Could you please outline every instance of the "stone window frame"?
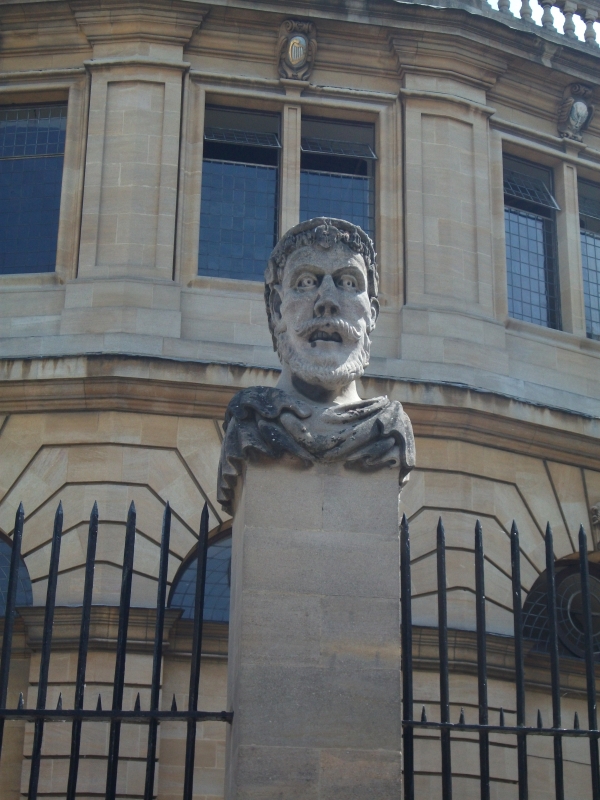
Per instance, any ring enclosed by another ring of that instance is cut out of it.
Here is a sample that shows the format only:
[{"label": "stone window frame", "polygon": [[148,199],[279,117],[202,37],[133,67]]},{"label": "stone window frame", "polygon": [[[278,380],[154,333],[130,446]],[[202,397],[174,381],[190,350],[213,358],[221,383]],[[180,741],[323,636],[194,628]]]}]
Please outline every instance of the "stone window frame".
[{"label": "stone window frame", "polygon": [[85,67],[78,68],[47,70],[42,74],[38,71],[8,72],[3,74],[3,84],[0,88],[0,106],[16,104],[20,105],[61,102],[67,104],[67,119],[58,231],[55,272],[0,275],[0,286],[27,286],[45,284],[62,284],[77,277],[86,148],[89,94],[89,77]]},{"label": "stone window frame", "polygon": [[281,114],[282,149],[280,165],[279,235],[299,221],[300,187],[300,140],[302,115],[352,122],[367,122],[374,125],[377,160],[375,172],[375,222],[383,303],[403,304],[403,229],[401,209],[401,110],[397,95],[365,91],[340,90],[336,88],[307,86],[303,82],[260,79],[256,78],[232,81],[191,69],[185,81],[184,89],[175,267],[174,279],[184,287],[204,290],[225,289],[242,293],[263,293],[260,282],[202,276],[197,275],[198,246],[200,222],[204,113],[205,105],[218,105]]},{"label": "stone window frame", "polygon": [[[519,126],[493,121],[492,139],[497,175],[492,185],[495,249],[495,267],[496,317],[504,322],[506,328],[558,341],[572,341],[573,335],[585,341],[587,349],[600,351],[600,345],[587,337],[586,333],[577,177],[600,183],[600,165],[589,161],[582,165],[577,146],[564,146],[563,140],[528,129],[521,131]],[[504,225],[504,199],[502,177],[502,160],[503,154],[526,160],[552,170],[554,179],[554,195],[560,208],[555,215],[559,287],[562,328],[558,330],[511,318],[508,314],[506,252]],[[563,152],[553,148],[560,143]]]}]

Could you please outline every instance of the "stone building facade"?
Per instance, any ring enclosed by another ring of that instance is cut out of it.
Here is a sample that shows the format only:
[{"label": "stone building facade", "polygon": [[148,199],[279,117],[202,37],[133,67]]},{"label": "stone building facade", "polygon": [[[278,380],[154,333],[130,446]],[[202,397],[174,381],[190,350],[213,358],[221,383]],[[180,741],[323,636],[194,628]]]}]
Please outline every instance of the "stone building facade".
[{"label": "stone building facade", "polygon": [[[453,639],[451,697],[454,716],[476,717],[473,665],[473,525],[483,521],[490,637],[490,705],[511,719],[515,699],[508,653],[512,628],[509,533],[513,518],[521,530],[523,599],[545,571],[543,530],[550,520],[558,559],[576,560],[578,526],[583,523],[600,546],[600,117],[592,115],[600,81],[596,1],[543,3],[542,25],[534,23],[526,0],[519,16],[481,0],[431,4],[390,0],[286,3],[91,0],[5,2],[0,6],[0,275],[0,530],[8,548],[18,502],[25,503],[24,559],[31,582],[30,607],[22,609],[9,700],[34,704],[53,512],[61,498],[65,514],[49,704],[72,695],[77,649],[76,605],[81,602],[87,521],[95,499],[101,512],[87,702],[110,704],[117,602],[127,506],[134,499],[138,514],[127,696],[147,703],[161,514],[167,500],[174,510],[169,580],[182,576],[196,542],[202,505],[208,501],[213,542],[225,541],[230,521],[215,499],[224,410],[235,390],[276,383],[279,366],[265,321],[262,271],[277,236],[306,216],[341,216],[362,225],[374,238],[379,258],[381,312],[362,396],[400,399],[414,426],[418,464],[401,496],[401,509],[411,520],[417,704],[435,716],[437,688],[432,629],[436,625],[435,524],[442,513],[448,538],[449,623]],[[200,705],[208,710],[225,708],[227,632],[218,614],[207,624]],[[224,725],[205,722],[197,748],[195,798],[212,800],[223,796]],[[32,730],[11,722],[0,766],[0,795],[8,800],[26,795]],[[190,630],[173,609],[163,669],[163,703],[185,702]],[[183,732],[171,722],[162,726],[156,792],[160,800],[181,797]],[[64,798],[69,733],[49,724],[41,773],[44,797]],[[144,736],[130,725],[122,743],[119,796],[143,797]],[[81,798],[101,795],[106,733],[89,732],[80,775]],[[528,713],[550,715],[548,656],[538,651],[528,655]],[[467,736],[455,743],[455,791],[478,797],[476,743]],[[492,741],[493,797],[515,797],[515,748]],[[590,796],[585,747],[564,748],[568,797]],[[438,746],[425,739],[417,756],[420,797],[438,797]],[[565,718],[584,707],[582,662],[564,651]],[[530,749],[530,775],[538,781],[540,798],[552,796],[552,751],[543,743]]]}]

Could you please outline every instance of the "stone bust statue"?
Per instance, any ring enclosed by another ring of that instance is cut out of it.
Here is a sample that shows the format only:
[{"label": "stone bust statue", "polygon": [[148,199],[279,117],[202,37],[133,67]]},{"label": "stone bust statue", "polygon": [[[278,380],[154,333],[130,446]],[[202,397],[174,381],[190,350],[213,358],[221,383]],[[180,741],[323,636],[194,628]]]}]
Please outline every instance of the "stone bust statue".
[{"label": "stone bust statue", "polygon": [[371,470],[398,467],[402,484],[415,463],[415,447],[411,423],[400,403],[384,396],[362,401],[355,385],[369,363],[370,340],[379,312],[376,257],[371,240],[359,227],[342,220],[318,218],[298,224],[287,232],[273,250],[265,274],[265,299],[269,328],[283,369],[276,387],[254,387],[237,392],[229,404],[225,418],[225,431],[219,467],[218,498],[225,511],[231,512],[236,483],[245,461],[262,458],[278,459],[285,454],[307,467],[315,463],[342,462],[348,468]]}]

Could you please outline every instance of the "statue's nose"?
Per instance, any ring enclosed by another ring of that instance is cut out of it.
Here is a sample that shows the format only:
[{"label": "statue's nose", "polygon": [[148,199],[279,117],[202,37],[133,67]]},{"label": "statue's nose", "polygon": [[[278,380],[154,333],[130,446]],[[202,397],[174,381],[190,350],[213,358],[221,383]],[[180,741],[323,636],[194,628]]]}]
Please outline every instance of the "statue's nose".
[{"label": "statue's nose", "polygon": [[331,275],[325,275],[322,280],[315,304],[315,312],[317,316],[334,316],[338,314],[340,310],[337,300],[335,284]]}]

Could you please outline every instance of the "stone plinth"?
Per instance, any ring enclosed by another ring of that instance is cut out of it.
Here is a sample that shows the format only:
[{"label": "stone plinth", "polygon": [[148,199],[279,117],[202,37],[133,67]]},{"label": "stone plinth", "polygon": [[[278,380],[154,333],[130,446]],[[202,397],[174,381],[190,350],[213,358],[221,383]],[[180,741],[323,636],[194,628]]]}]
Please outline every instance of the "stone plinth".
[{"label": "stone plinth", "polygon": [[397,796],[399,791],[401,718],[400,709],[398,470],[387,469],[368,474],[345,469],[341,464],[315,465],[305,469],[284,460],[248,464],[236,490],[232,564],[228,702],[235,715],[228,742],[225,797],[231,800],[284,798],[291,800],[375,800]]}]

